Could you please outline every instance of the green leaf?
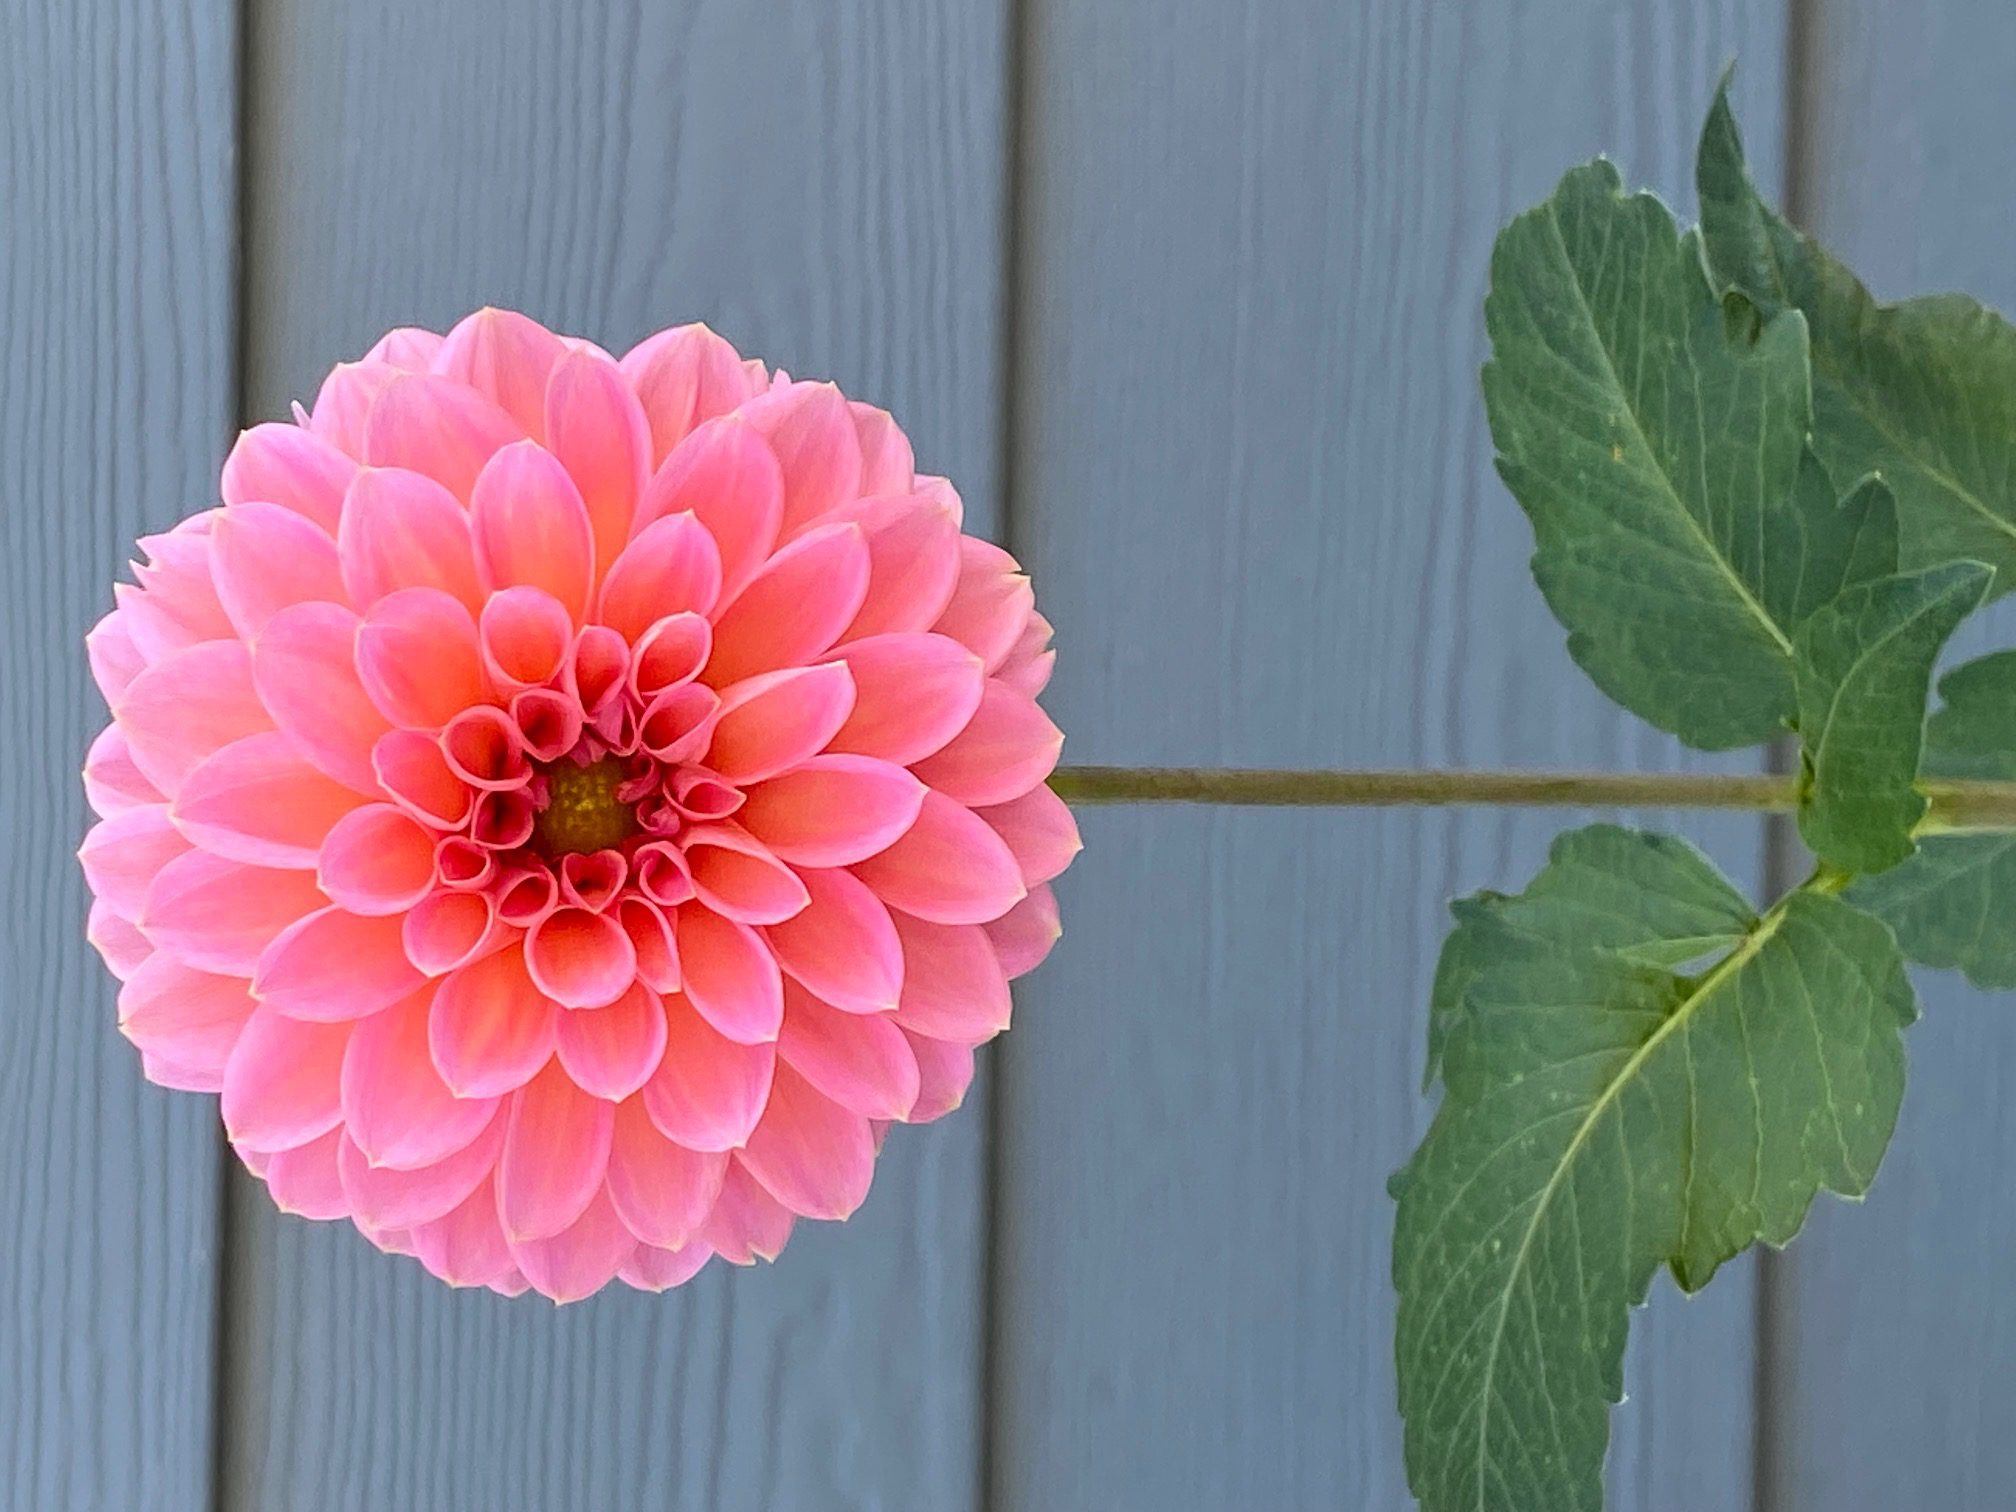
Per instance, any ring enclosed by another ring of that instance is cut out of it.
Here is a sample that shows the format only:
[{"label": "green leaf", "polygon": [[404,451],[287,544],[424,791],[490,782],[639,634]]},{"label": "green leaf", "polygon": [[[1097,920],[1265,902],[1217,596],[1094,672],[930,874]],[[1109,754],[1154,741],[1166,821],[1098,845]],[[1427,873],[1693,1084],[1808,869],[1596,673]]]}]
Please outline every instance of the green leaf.
[{"label": "green leaf", "polygon": [[1913,852],[1912,831],[1927,805],[1916,787],[1932,666],[1949,635],[1984,598],[1993,570],[1979,563],[1951,563],[1852,585],[1807,620],[1797,636],[1799,716],[1805,774],[1798,822],[1802,838],[1822,860],[1845,871],[1874,873],[1900,863]]},{"label": "green leaf", "polygon": [[[1854,883],[1849,898],[1891,924],[1907,957],[1930,966],[1960,969],[1976,985],[1988,988],[2016,988],[2016,832],[1956,832],[1922,836],[1917,853],[1892,870]],[[2002,651],[1963,665],[1940,680],[1941,707],[1928,723],[1923,768],[1927,776],[1963,779],[2016,780],[2016,651]]]},{"label": "green leaf", "polygon": [[[1652,925],[1618,930],[1625,947],[1507,922],[1523,898],[1549,897],[1548,918],[1564,922],[1574,906],[1597,918],[1642,907],[1726,915],[1733,891],[1705,860],[1674,841],[1629,837],[1656,853],[1672,892],[1645,897],[1646,874],[1606,870],[1584,846],[1627,848],[1602,828],[1563,836],[1550,867],[1522,899],[1480,900],[1471,919],[1473,963],[1444,1055],[1445,1099],[1423,1144],[1399,1181],[1393,1276],[1400,1295],[1397,1355],[1409,1482],[1428,1512],[1598,1512],[1609,1406],[1620,1400],[1627,1319],[1662,1263],[1691,1291],[1753,1241],[1788,1242],[1821,1187],[1852,1196],[1866,1191],[1894,1126],[1904,1075],[1900,1030],[1916,1015],[1896,945],[1884,925],[1835,898],[1797,891],[1752,926],[1703,974],[1688,976],[1658,964]],[[1668,941],[1668,959],[1691,949],[1692,937]]]},{"label": "green leaf", "polygon": [[1849,270],[1764,203],[1748,174],[1724,79],[1704,127],[1696,163],[1703,239],[1718,284],[1740,291],[1767,319],[1791,308],[1803,313],[1809,326],[1813,377],[1813,441],[1820,458],[1837,481],[1879,472],[1898,497],[1903,566],[1913,567],[1961,559],[1981,560],[1998,569],[1998,594],[2016,585],[2016,326],[1969,297],[1943,295],[1879,305]]},{"label": "green leaf", "polygon": [[1766,505],[1763,602],[1777,623],[1794,631],[1851,586],[1895,573],[1898,568],[1898,530],[1894,497],[1879,478],[1865,478],[1840,502],[1825,468],[1809,448],[1804,451],[1793,492]]},{"label": "green leaf", "polygon": [[1497,239],[1485,314],[1494,351],[1482,382],[1501,473],[1532,521],[1538,546],[1532,569],[1581,666],[1617,702],[1698,747],[1725,748],[1756,743],[1779,731],[1795,709],[1791,627],[1782,614],[1801,565],[1783,554],[1810,414],[1804,321],[1794,312],[1732,336],[1693,237],[1680,236],[1667,209],[1649,194],[1623,195],[1614,166],[1600,161],[1567,173],[1550,200],[1514,220]]}]

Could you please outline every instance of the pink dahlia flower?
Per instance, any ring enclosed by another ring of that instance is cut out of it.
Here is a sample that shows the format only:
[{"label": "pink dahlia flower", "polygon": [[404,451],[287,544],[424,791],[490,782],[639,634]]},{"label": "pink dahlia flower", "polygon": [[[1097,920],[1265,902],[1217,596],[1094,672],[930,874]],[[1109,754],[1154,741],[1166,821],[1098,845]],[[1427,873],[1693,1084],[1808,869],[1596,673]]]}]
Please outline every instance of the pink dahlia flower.
[{"label": "pink dahlia flower", "polygon": [[966,535],[950,483],[914,472],[911,446],[887,413],[763,368],[699,325],[657,334],[620,360],[514,314],[486,309],[445,335],[401,329],[327,378],[311,411],[245,432],[222,469],[222,504],[157,537],[87,644],[113,719],[88,754],[90,935],[122,984],[118,1020],[156,1083],[218,1093],[230,1142],[284,1210],[355,1226],[450,1282],[578,1299],[614,1279],[657,1290],[686,1281],[714,1254],[739,1264],[777,1255],[797,1217],[842,1219],[863,1202],[886,1125],[934,1119],[958,1105],[973,1073],[973,1048],[1008,1025],[1010,979],[1040,962],[1060,930],[1050,883],[1079,847],[1072,816],[1046,786],[1062,737],[1035,703],[1054,658],[1027,579],[1004,550]]}]

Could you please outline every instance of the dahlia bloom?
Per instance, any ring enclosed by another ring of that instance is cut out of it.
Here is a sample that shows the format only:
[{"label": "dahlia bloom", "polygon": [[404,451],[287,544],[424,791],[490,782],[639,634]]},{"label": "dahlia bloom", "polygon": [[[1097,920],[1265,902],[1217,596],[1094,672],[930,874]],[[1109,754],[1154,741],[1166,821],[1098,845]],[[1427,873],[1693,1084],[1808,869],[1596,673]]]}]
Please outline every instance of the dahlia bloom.
[{"label": "dahlia bloom", "polygon": [[516,314],[485,309],[443,335],[400,329],[326,379],[311,411],[243,433],[222,470],[222,503],[155,538],[87,646],[113,720],[90,748],[84,783],[100,820],[83,843],[92,939],[121,983],[118,1021],[156,1083],[218,1094],[230,1143],[285,1211],[353,1223],[449,1282],[574,1300],[615,1279],[653,1290],[683,1283],[714,1254],[739,1264],[776,1256],[797,1217],[843,1219],[863,1201],[887,1124],[932,1120],[960,1104],[976,1047],[1009,1023],[1009,980],[1041,961],[1060,931],[1050,883],[1079,847],[1071,814],[1045,785],[1063,738],[1035,704],[1054,658],[1027,579],[1004,550],[961,533],[961,501],[946,480],[914,473],[911,445],[887,413],[746,360],[700,325],[661,332],[618,360]]}]

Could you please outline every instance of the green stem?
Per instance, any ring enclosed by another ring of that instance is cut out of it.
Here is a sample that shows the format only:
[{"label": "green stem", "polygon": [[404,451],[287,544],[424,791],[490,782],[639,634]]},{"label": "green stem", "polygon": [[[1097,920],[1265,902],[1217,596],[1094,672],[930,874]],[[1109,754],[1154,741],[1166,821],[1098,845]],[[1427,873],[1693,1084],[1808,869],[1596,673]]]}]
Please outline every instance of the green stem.
[{"label": "green stem", "polygon": [[[1255,769],[1078,767],[1059,768],[1049,784],[1063,799],[1076,804],[1155,803],[1324,807],[1480,805],[1609,808],[1676,808],[1795,812],[1798,805],[1799,779],[1772,774],[1474,772],[1395,770],[1342,771]],[[1938,781],[1921,784],[1931,806],[1920,828],[1925,830],[2016,829],[2016,782]]]}]

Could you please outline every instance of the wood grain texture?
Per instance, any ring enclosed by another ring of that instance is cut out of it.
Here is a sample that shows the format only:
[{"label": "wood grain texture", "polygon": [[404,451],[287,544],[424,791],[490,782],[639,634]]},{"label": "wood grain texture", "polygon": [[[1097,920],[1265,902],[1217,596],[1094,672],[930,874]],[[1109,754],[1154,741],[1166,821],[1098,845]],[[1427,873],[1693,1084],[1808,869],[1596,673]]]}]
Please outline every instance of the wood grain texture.
[{"label": "wood grain texture", "polygon": [[[1823,1212],[1783,1259],[1769,1350],[1773,1437],[1769,1484],[1772,1512],[1885,1512],[1905,1506],[1981,1512],[2010,1505],[2016,1485],[2016,1299],[2008,1264],[2016,1245],[2016,1037],[2008,995],[1972,991],[1956,974],[1919,973],[1925,1018],[1909,1035],[1910,1079],[1896,1140],[1863,1210]],[[2011,204],[2016,201],[2016,144],[2007,122],[2016,82],[2016,12],[1987,0],[1920,6],[1885,0],[1831,0],[1816,9],[1810,52],[1809,218],[1813,228],[1887,299],[1957,287],[2016,313],[2016,266],[2010,259]],[[1958,635],[1949,662],[2016,644],[2016,605],[2005,599]]]},{"label": "wood grain texture", "polygon": [[[1746,120],[1772,171],[1785,14],[1780,4],[1331,4],[1324,0],[1027,0],[1011,532],[1061,633],[1055,708],[1077,762],[1652,767],[1694,761],[1607,706],[1575,668],[1524,569],[1531,533],[1493,474],[1477,385],[1487,258],[1495,230],[1571,163],[1606,149],[1635,181],[1678,191],[1691,182],[1692,137],[1720,66],[1740,52]],[[1405,1506],[1391,1368],[1390,1208],[1383,1182],[1423,1131],[1430,1109],[1416,1094],[1428,984],[1450,894],[1525,882],[1555,830],[1587,816],[1109,812],[1087,816],[1087,851],[1065,885],[1066,941],[1025,993],[1000,1065],[991,1491],[998,1509]],[[1612,1466],[1614,1508],[1749,1507],[1754,1289],[1744,1264],[1684,1307],[1666,1282],[1637,1328]],[[1684,825],[1746,884],[1760,871],[1760,826],[1733,820]]]},{"label": "wood grain texture", "polygon": [[215,1103],[149,1087],[115,1025],[115,984],[84,940],[85,890],[73,853],[89,820],[76,773],[106,713],[86,669],[81,637],[105,610],[136,535],[164,528],[211,496],[232,413],[233,11],[227,0],[153,0],[48,6],[33,0],[0,0],[0,334],[9,375],[0,388],[0,818],[8,859],[0,871],[0,1314],[0,1507],[188,1511],[209,1505],[218,1155]]},{"label": "wood grain texture", "polygon": [[[922,465],[957,478],[979,529],[996,514],[1008,18],[1002,0],[796,0],[758,8],[722,0],[605,0],[565,7],[515,0],[474,19],[465,5],[277,0],[256,7],[250,51],[250,396],[256,415],[273,415],[392,323],[444,323],[487,301],[513,306],[619,349],[659,326],[702,317],[750,352],[890,405],[910,429]],[[347,1230],[277,1217],[241,1180],[234,1194],[222,1502],[229,1508],[541,1512],[558,1507],[959,1509],[978,1498],[984,1107],[979,1098],[938,1127],[894,1133],[871,1199],[847,1227],[804,1226],[775,1269],[717,1272],[663,1299],[616,1291],[571,1308],[450,1292]]]}]

